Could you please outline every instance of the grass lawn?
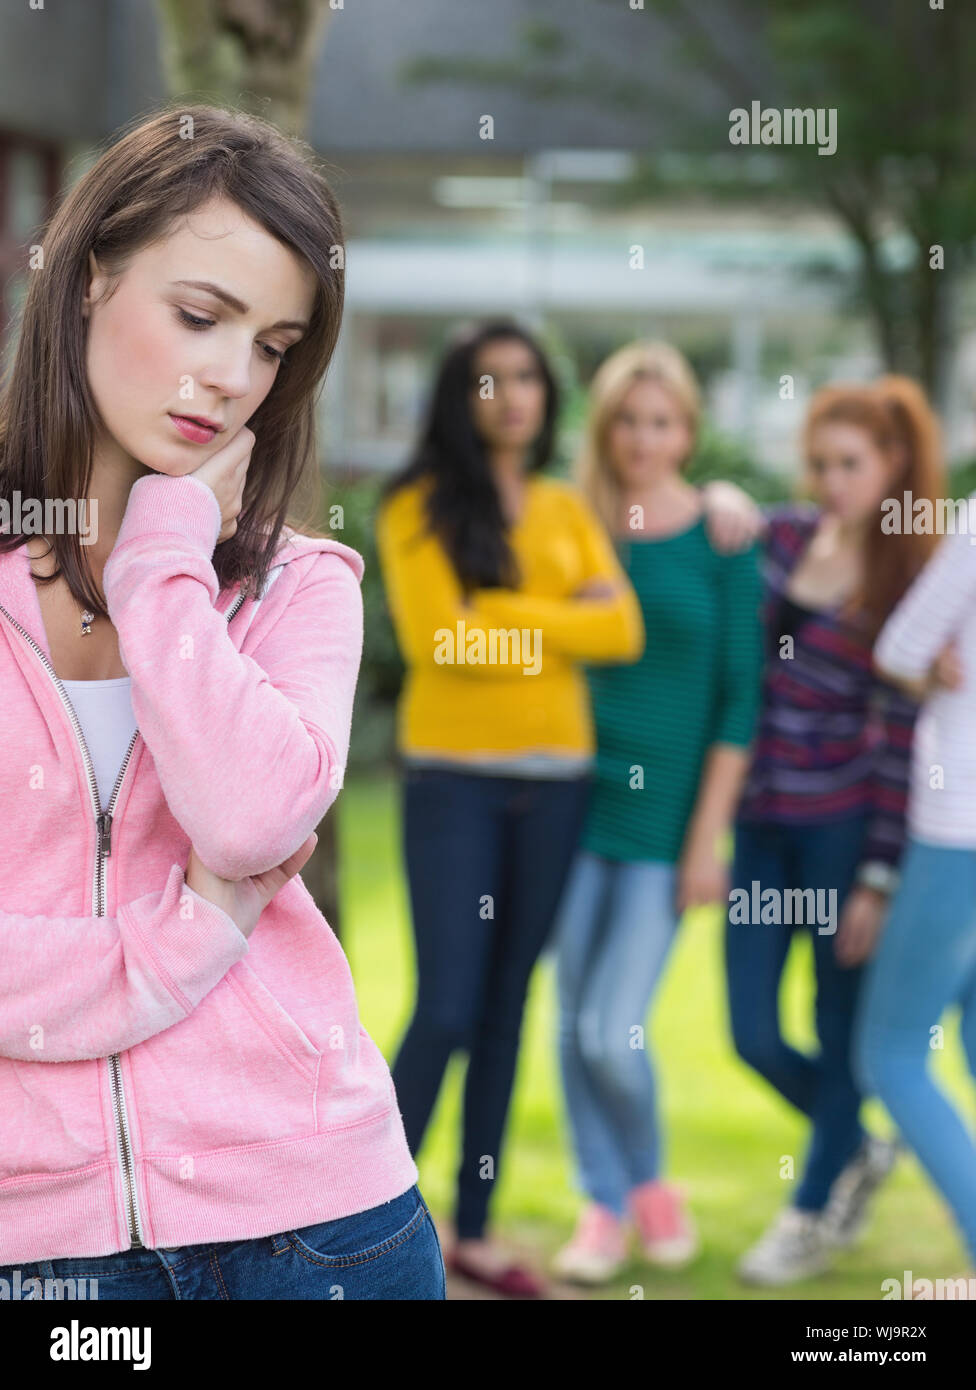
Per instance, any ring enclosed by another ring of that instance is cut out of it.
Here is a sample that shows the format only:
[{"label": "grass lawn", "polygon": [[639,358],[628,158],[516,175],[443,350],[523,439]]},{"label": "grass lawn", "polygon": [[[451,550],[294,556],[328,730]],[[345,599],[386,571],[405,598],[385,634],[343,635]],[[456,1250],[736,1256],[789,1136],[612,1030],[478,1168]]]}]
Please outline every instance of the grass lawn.
[{"label": "grass lawn", "polygon": [[[858,1248],[841,1256],[836,1271],[783,1291],[748,1291],[734,1279],[734,1261],[788,1198],[790,1181],[780,1176],[785,1157],[792,1155],[799,1170],[805,1144],[805,1129],[789,1106],[734,1057],[727,1038],[718,909],[702,909],[686,917],[658,998],[651,1032],[667,1140],[665,1175],[684,1184],[703,1236],[704,1253],[688,1270],[670,1274],[635,1263],[617,1283],[592,1296],[617,1299],[638,1296],[683,1299],[880,1299],[882,1279],[901,1279],[905,1268],[928,1278],[955,1276],[966,1269],[965,1253],[948,1214],[912,1156],[904,1157],[877,1199],[870,1229]],[[398,786],[391,776],[350,777],[338,803],[344,947],[353,971],[363,1024],[391,1062],[411,1011],[414,966],[405,881],[400,864]],[[523,1030],[522,1047],[502,1172],[493,1210],[496,1231],[544,1261],[569,1236],[579,1207],[567,1145],[555,1045],[555,1005],[551,959],[545,958],[536,970]],[[422,1191],[436,1218],[451,1218],[464,1059],[454,1058],[418,1163]],[[810,942],[795,945],[782,995],[789,1029],[798,1045],[812,1047]],[[973,1116],[971,1093],[954,1018],[936,1065],[939,1078]],[[891,1132],[882,1107],[871,1101],[866,1117],[881,1132]]]}]

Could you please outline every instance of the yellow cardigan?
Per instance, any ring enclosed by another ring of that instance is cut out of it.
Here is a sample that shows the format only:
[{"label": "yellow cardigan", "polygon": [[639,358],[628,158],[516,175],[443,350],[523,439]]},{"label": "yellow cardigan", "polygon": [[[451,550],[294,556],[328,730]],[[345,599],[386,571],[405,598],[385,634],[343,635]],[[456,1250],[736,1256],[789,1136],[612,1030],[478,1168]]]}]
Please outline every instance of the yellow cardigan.
[{"label": "yellow cardigan", "polygon": [[[607,535],[583,497],[567,482],[533,475],[527,480],[524,513],[508,534],[522,576],[519,589],[478,589],[465,604],[459,579],[439,539],[428,532],[422,500],[428,484],[420,481],[403,487],[381,506],[377,521],[379,556],[390,612],[407,671],[397,714],[398,746],[405,754],[461,754],[475,760],[525,753],[584,756],[595,751],[588,692],[580,663],[633,662],[642,655],[645,638],[640,606]],[[619,592],[612,598],[573,599],[572,594],[587,581],[599,578],[616,583]]]}]

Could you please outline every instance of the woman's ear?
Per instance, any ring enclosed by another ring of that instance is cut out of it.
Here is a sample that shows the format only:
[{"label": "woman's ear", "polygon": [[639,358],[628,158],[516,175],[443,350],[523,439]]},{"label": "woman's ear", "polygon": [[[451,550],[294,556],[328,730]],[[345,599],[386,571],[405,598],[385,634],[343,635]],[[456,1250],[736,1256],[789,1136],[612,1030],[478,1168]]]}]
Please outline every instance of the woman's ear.
[{"label": "woman's ear", "polygon": [[89,251],[88,263],[89,277],[88,286],[83,298],[82,309],[82,316],[88,318],[92,305],[99,297],[104,279],[93,251]]}]

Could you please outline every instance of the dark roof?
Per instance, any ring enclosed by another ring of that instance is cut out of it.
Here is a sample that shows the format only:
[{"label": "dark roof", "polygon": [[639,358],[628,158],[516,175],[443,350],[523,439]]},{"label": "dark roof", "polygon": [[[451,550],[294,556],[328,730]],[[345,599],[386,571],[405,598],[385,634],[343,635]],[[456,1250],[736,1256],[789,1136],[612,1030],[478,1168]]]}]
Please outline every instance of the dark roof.
[{"label": "dark roof", "polygon": [[[309,138],[324,153],[434,152],[519,154],[545,148],[668,148],[670,117],[690,79],[696,83],[696,100],[715,109],[720,139],[727,129],[728,101],[680,63],[669,26],[651,10],[634,11],[622,0],[352,0],[332,15],[316,73]],[[62,140],[99,141],[128,119],[165,99],[155,0],[88,0],[31,10],[24,0],[0,0],[0,126]],[[505,60],[518,56],[524,25],[555,24],[571,40],[564,62],[568,71],[582,60],[590,73],[601,68],[623,74],[661,100],[653,119],[631,99],[615,110],[577,96],[541,101],[513,87],[454,79],[420,86],[406,82],[404,68],[415,58]],[[729,52],[744,45],[743,35],[714,0],[701,0],[702,20],[728,39]],[[485,113],[494,116],[494,141],[479,139],[479,120]]]}]

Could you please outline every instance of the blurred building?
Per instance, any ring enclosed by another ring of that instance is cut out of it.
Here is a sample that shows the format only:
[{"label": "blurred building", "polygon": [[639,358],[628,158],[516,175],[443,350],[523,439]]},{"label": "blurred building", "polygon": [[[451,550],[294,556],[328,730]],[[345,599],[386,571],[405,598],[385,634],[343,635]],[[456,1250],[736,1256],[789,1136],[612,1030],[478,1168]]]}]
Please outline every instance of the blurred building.
[{"label": "blurred building", "polygon": [[[330,468],[389,469],[402,461],[418,423],[436,354],[456,327],[489,314],[513,314],[543,332],[570,391],[569,423],[578,418],[580,390],[603,355],[635,336],[666,336],[687,351],[703,377],[712,418],[770,468],[792,468],[796,430],[808,392],[828,377],[861,376],[879,368],[868,324],[847,312],[843,289],[854,264],[854,250],[834,221],[770,206],[717,205],[703,197],[620,203],[640,155],[656,151],[663,171],[675,163],[667,125],[576,99],[534,100],[515,83],[487,85],[461,80],[416,83],[406,75],[415,60],[508,59],[527,20],[556,19],[589,64],[627,71],[632,80],[668,86],[685,80],[650,14],[641,16],[585,0],[497,0],[487,5],[445,0],[337,0],[316,76],[308,139],[332,164],[347,226],[347,316],[323,400],[323,439]],[[154,0],[96,0],[32,10],[20,0],[0,0],[0,330],[9,346],[26,282],[25,248],[58,187],[77,178],[118,125],[165,99]],[[973,416],[964,384],[976,369],[976,338],[960,350],[960,385],[948,425],[955,453],[976,453]],[[716,120],[727,125],[728,113],[715,98]]]}]

